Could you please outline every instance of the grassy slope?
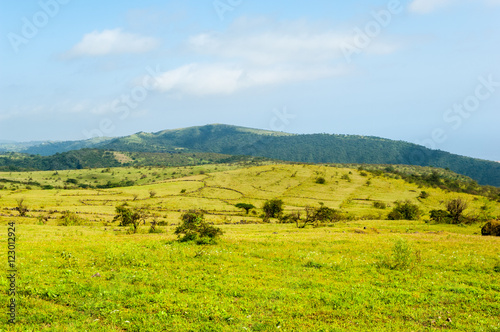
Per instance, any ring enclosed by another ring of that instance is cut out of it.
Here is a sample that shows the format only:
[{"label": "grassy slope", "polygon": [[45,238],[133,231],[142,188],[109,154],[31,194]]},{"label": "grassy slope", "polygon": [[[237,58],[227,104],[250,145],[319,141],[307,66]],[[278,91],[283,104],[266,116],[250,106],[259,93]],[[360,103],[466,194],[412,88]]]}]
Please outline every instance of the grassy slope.
[{"label": "grassy slope", "polygon": [[[291,225],[264,224],[233,225],[242,219],[258,221],[233,207],[234,203],[244,201],[260,206],[265,199],[279,197],[284,200],[288,211],[323,202],[330,207],[340,207],[352,214],[367,217],[388,211],[373,209],[369,200],[379,200],[389,204],[398,199],[416,199],[421,188],[432,195],[418,204],[425,210],[441,207],[440,201],[459,196],[469,199],[471,213],[487,202],[485,198],[446,193],[438,189],[422,188],[395,179],[373,177],[371,186],[366,186],[367,179],[356,170],[321,166],[269,165],[243,169],[224,168],[202,174],[183,167],[185,177],[134,187],[100,190],[38,190],[0,191],[0,222],[17,221],[19,324],[9,330],[23,331],[27,329],[54,331],[157,331],[163,329],[175,331],[382,331],[393,330],[404,331],[449,329],[460,331],[482,330],[493,331],[500,329],[498,318],[500,314],[500,274],[494,271],[500,264],[499,248],[500,238],[478,237],[479,226],[430,225],[421,221],[397,221],[363,220],[339,223],[331,227],[298,229]],[[182,209],[203,208],[209,210],[208,220],[222,225],[226,233],[219,245],[204,247],[173,242],[173,231]],[[149,204],[170,226],[163,227],[164,234],[144,234],[129,235],[110,223],[115,206],[124,201],[134,205]],[[410,268],[403,271],[380,268],[377,263],[390,254],[394,241],[403,238],[413,249]],[[60,227],[53,218],[45,225],[37,225],[36,216],[47,214],[49,210],[70,210],[89,220],[89,226]],[[10,217],[18,214],[11,209],[22,196],[31,209],[28,218]],[[130,176],[139,177],[145,169],[115,169],[115,177]],[[63,172],[72,179],[88,175],[89,170]],[[328,179],[325,185],[315,184],[314,179],[320,175]],[[489,203],[494,214],[500,214],[499,203]],[[0,287],[7,287],[6,278],[0,278]],[[6,262],[6,251],[2,250],[0,259]],[[353,182],[340,179],[347,173]],[[151,189],[157,193],[153,199],[149,194]],[[102,277],[91,277],[98,272]]]},{"label": "grassy slope", "polygon": [[[88,147],[119,151],[152,152],[207,152],[234,155],[249,155],[298,162],[321,163],[356,163],[379,164],[406,164],[447,168],[475,179],[480,184],[500,187],[500,163],[461,156],[437,150],[431,150],[419,145],[375,137],[321,134],[299,135],[218,124],[162,131],[155,133],[139,133],[124,137],[100,141],[63,142],[39,146],[24,151],[29,153],[50,154],[56,151],[68,151],[70,147],[77,148]],[[88,167],[109,167],[115,165],[91,165]],[[70,164],[75,165],[74,160],[69,160]],[[45,169],[58,169],[51,167]]]},{"label": "grassy slope", "polygon": [[289,161],[317,163],[356,163],[379,164],[405,164],[446,168],[473,178],[481,184],[500,186],[500,164],[494,162],[461,156],[438,150],[431,150],[424,147],[406,142],[366,136],[317,134],[305,135],[294,135],[277,132],[271,132],[226,125],[207,125],[199,127],[192,127],[155,133],[140,133],[106,142],[101,148],[113,149],[120,151],[143,151],[162,152],[169,151],[176,147],[197,151],[210,152],[237,155],[250,155]]}]

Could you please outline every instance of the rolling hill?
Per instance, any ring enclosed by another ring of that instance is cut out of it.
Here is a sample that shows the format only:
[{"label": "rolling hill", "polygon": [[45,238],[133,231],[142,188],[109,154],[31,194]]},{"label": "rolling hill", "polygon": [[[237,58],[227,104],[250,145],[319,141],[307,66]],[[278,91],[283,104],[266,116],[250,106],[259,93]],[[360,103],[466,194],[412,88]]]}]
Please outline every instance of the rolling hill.
[{"label": "rolling hill", "polygon": [[470,177],[483,185],[500,186],[500,163],[457,155],[438,150],[433,150],[411,143],[368,136],[321,134],[293,134],[218,124],[161,131],[154,133],[146,133],[142,132],[119,138],[67,143],[47,143],[43,145],[33,146],[21,152],[42,154],[53,153],[59,149],[86,144],[84,147],[118,151],[159,153],[194,152],[214,153],[229,155],[249,155],[289,161],[309,163],[354,163],[377,164],[403,164],[444,168]]}]

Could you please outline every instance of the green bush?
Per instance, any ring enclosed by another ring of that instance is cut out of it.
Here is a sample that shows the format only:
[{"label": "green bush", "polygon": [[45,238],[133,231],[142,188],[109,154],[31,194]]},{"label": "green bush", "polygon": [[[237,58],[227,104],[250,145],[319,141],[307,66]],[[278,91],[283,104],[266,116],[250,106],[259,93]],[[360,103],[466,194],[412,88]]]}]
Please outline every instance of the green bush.
[{"label": "green bush", "polygon": [[391,255],[383,257],[377,263],[378,267],[387,268],[393,270],[403,270],[409,268],[413,262],[413,258],[412,256],[413,250],[406,240],[402,239],[398,239],[394,244]]},{"label": "green bush", "polygon": [[430,196],[427,192],[423,191],[422,190],[419,196],[419,198],[424,199],[428,198]]},{"label": "green bush", "polygon": [[390,213],[389,212],[388,219],[391,220],[418,220],[421,214],[421,210],[419,209],[417,205],[408,200],[404,202],[400,201],[396,201],[395,204],[396,205]]},{"label": "green bush", "polygon": [[386,207],[387,207],[385,203],[376,201],[374,202],[373,203],[373,207],[377,208],[378,209],[386,209]]},{"label": "green bush", "polygon": [[76,213],[68,211],[64,211],[61,216],[58,220],[58,225],[61,226],[80,226],[85,224],[86,220],[82,218],[79,217]]},{"label": "green bush", "polygon": [[273,199],[265,202],[263,206],[264,216],[264,221],[269,221],[270,218],[279,218],[281,215],[283,211],[283,201],[280,199]]},{"label": "green bush", "polygon": [[296,211],[292,213],[285,215],[281,215],[278,220],[282,223],[296,223],[298,228],[305,228],[306,224],[311,224],[317,227],[323,223],[328,222],[337,222],[345,218],[344,214],[337,210],[324,206],[323,203],[320,203],[320,207],[315,208],[308,206],[305,209],[305,219],[302,219],[301,216],[300,211]]},{"label": "green bush", "polygon": [[483,226],[481,230],[481,234],[484,236],[500,236],[500,220],[491,220]]},{"label": "green bush", "polygon": [[318,177],[317,179],[316,177],[315,183],[320,184],[325,184],[326,182],[325,178],[323,177]]},{"label": "green bush", "polygon": [[342,181],[343,180],[347,180],[345,181],[351,182],[351,180],[349,176],[350,175],[345,174],[341,176]]},{"label": "green bush", "polygon": [[198,244],[213,244],[217,238],[223,234],[223,232],[220,228],[212,226],[207,223],[204,218],[204,213],[201,211],[191,210],[181,215],[182,224],[178,226],[175,230],[174,234],[178,235],[178,240],[181,242],[195,241]]},{"label": "green bush", "polygon": [[445,210],[431,210],[430,213],[430,218],[433,222],[438,223],[447,223],[447,224],[451,223],[452,220],[450,214]]}]

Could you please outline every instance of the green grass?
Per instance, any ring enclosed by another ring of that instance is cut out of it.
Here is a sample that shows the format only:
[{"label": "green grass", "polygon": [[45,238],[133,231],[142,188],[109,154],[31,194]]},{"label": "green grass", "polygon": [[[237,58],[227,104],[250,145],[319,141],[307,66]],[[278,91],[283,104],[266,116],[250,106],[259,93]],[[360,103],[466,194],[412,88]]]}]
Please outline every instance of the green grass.
[{"label": "green grass", "polygon": [[[380,233],[356,233],[357,225],[348,223],[324,228],[299,230],[291,225],[223,225],[225,235],[218,245],[205,247],[174,242],[173,227],[167,227],[165,234],[116,235],[112,229],[101,227],[69,227],[22,225],[18,227],[18,323],[10,331],[79,331],[84,330],[121,331],[234,331],[238,330],[261,331],[368,331],[446,329],[465,331],[477,330],[494,331],[499,329],[498,315],[500,311],[500,275],[494,269],[498,255],[499,239],[445,232],[436,234],[437,225],[424,231],[425,225],[415,225],[419,233],[405,233],[404,226],[387,228],[375,221],[366,225],[378,225]],[[380,259],[391,254],[394,241],[403,238],[418,256],[410,256],[410,265],[405,270],[393,270],[379,267]],[[7,281],[2,277],[0,285],[7,288]],[[0,259],[6,260],[3,252]]]},{"label": "green grass", "polygon": [[[471,215],[488,202],[492,214],[500,215],[500,205],[478,196],[450,193],[438,189],[424,188],[396,179],[372,176],[370,186],[366,186],[367,177],[355,169],[300,165],[272,165],[239,169],[224,168],[218,165],[205,167],[206,173],[200,175],[197,167],[163,169],[168,174],[182,172],[183,178],[166,179],[133,187],[96,190],[69,189],[49,190],[0,190],[0,221],[5,232],[0,241],[6,249],[7,222],[17,221],[18,312],[16,325],[6,325],[7,318],[0,319],[0,331],[439,331],[499,331],[500,301],[500,238],[479,236],[481,224],[463,226],[425,223],[428,217],[415,221],[389,221],[369,217],[390,211],[373,208],[372,202],[379,201],[391,205],[397,199],[412,199],[425,211],[442,207],[442,201],[459,196],[469,200]],[[283,198],[287,212],[323,202],[328,207],[339,208],[356,218],[318,228],[297,229],[293,224],[262,224],[255,215],[248,215],[233,205],[239,202],[251,203],[260,208],[267,198]],[[182,212],[192,208],[207,209],[207,221],[217,224],[226,232],[216,245],[203,246],[175,242],[174,230]],[[138,234],[127,234],[127,229],[112,223],[115,207],[125,201],[131,205],[148,205],[161,221],[167,222],[170,226],[159,226],[163,233],[149,235],[147,226],[141,226]],[[84,226],[57,226],[61,211],[73,211],[86,221]],[[150,175],[159,169],[124,169],[112,169],[116,177]],[[109,176],[94,170],[59,172],[61,177]],[[27,217],[20,218],[14,208],[18,198],[24,198],[30,210]],[[32,178],[47,178],[52,172],[32,172]],[[422,189],[431,194],[428,199],[416,199]],[[5,248],[0,253],[0,260],[7,264],[7,252]],[[324,185],[314,181],[319,175],[327,179]],[[7,279],[2,277],[0,287],[8,289]],[[40,222],[39,216],[50,216],[45,225]],[[234,224],[247,219],[257,224]],[[3,291],[0,301],[7,303],[7,295]],[[341,179],[347,173],[352,182]],[[150,190],[156,191],[155,198],[150,197]]]}]

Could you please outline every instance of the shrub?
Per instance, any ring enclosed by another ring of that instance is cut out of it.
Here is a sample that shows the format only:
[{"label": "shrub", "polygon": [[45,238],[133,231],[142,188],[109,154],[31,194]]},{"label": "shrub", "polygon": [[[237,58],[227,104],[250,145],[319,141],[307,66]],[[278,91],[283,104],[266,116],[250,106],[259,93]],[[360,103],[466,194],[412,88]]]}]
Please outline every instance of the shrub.
[{"label": "shrub", "polygon": [[296,223],[298,228],[304,228],[308,223],[318,226],[324,222],[334,222],[342,220],[344,217],[340,211],[326,207],[321,203],[320,207],[315,208],[308,206],[305,209],[306,215],[305,219],[302,219],[299,211],[286,215],[279,217],[280,222],[285,223]]},{"label": "shrub", "polygon": [[85,219],[79,217],[76,213],[68,211],[64,211],[58,221],[58,225],[61,226],[79,226],[84,224],[85,223]]},{"label": "shrub", "polygon": [[24,203],[24,198],[21,198],[17,199],[17,206],[15,209],[19,212],[20,216],[24,217],[28,211],[29,211],[27,207]]},{"label": "shrub", "polygon": [[484,236],[500,236],[500,220],[491,220],[483,226],[481,230],[481,234]]},{"label": "shrub", "polygon": [[341,176],[342,181],[343,180],[347,180],[345,181],[351,182],[351,180],[349,176],[350,175],[345,174]]},{"label": "shrub", "polygon": [[203,212],[194,210],[189,211],[184,213],[181,217],[182,223],[175,230],[174,234],[178,235],[178,240],[181,242],[194,241],[198,244],[211,244],[215,243],[216,238],[223,234],[223,231],[219,228],[210,225],[205,221]]},{"label": "shrub", "polygon": [[379,268],[380,267],[387,268],[393,270],[401,270],[406,269],[411,266],[413,260],[412,257],[413,250],[406,240],[402,239],[398,239],[394,244],[391,256],[382,257],[377,264]]},{"label": "shrub", "polygon": [[378,209],[386,209],[386,204],[382,202],[375,201],[374,203],[373,201],[373,207],[377,208]]},{"label": "shrub", "polygon": [[423,191],[422,190],[419,196],[419,198],[424,199],[428,198],[430,196],[427,192]]},{"label": "shrub", "polygon": [[337,222],[341,220],[342,220],[343,216],[341,212],[332,208],[328,208],[322,204],[321,205],[320,207],[315,209],[314,212],[314,217],[315,221],[326,222]]},{"label": "shrub", "polygon": [[388,219],[391,220],[417,220],[421,214],[421,212],[417,205],[408,200],[404,202],[400,201],[395,202],[396,205],[390,213],[389,212]]},{"label": "shrub", "polygon": [[318,177],[317,179],[316,177],[315,183],[320,184],[325,184],[326,182],[325,178],[323,177]]},{"label": "shrub", "polygon": [[269,221],[269,218],[279,218],[281,215],[283,211],[283,201],[280,199],[271,199],[273,200],[269,200],[264,203],[263,210],[265,215],[264,217],[264,221]]},{"label": "shrub", "polygon": [[452,220],[450,214],[445,210],[431,210],[430,213],[430,219],[436,223],[451,223]]},{"label": "shrub", "polygon": [[298,219],[299,221],[300,219],[300,212],[298,211],[287,214],[282,214],[279,218],[279,222],[282,223],[296,223]]}]

